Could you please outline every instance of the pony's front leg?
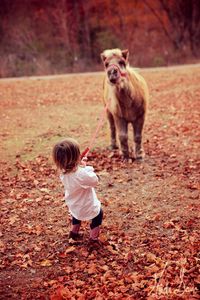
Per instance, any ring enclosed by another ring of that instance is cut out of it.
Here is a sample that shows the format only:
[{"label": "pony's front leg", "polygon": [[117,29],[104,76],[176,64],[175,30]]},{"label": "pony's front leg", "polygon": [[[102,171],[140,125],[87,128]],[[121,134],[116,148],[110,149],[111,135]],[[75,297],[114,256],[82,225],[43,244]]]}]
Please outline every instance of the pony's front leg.
[{"label": "pony's front leg", "polygon": [[136,159],[143,159],[145,155],[144,151],[142,147],[142,134],[144,122],[144,116],[142,116],[142,117],[138,119],[133,123],[132,122],[134,132],[135,150],[135,155]]},{"label": "pony's front leg", "polygon": [[123,159],[127,160],[129,158],[128,141],[128,124],[126,120],[122,118],[116,117],[115,118],[115,122],[117,129],[119,139],[120,143],[121,150],[123,155]]},{"label": "pony's front leg", "polygon": [[109,122],[110,128],[111,146],[110,144],[110,146],[111,150],[119,148],[117,147],[116,138],[116,129],[114,120],[113,116],[111,112],[107,111],[107,117]]}]

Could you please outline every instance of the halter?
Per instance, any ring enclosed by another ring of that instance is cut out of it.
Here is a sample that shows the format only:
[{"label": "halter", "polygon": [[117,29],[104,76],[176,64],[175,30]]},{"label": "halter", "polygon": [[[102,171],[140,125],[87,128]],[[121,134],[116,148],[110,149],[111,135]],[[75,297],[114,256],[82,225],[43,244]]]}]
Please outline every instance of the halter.
[{"label": "halter", "polygon": [[121,77],[126,77],[127,75],[127,73],[122,71],[118,65],[116,64],[112,64],[106,69],[108,72],[109,69],[113,69],[113,68],[118,70],[119,73]]},{"label": "halter", "polygon": [[[113,68],[118,70],[119,73],[121,77],[126,77],[127,76],[127,72],[125,72],[127,71],[123,72],[118,65],[113,63],[113,64],[110,65],[106,68],[105,68],[108,72],[109,69],[113,69]],[[104,63],[104,65],[105,65],[108,59],[106,59]],[[123,61],[125,62],[124,58]]]}]

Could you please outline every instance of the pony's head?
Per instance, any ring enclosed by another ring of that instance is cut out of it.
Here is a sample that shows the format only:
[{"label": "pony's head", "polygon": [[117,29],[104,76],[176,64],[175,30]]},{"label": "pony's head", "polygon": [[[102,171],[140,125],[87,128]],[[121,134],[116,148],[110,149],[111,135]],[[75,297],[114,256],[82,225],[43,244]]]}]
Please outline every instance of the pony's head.
[{"label": "pony's head", "polygon": [[129,51],[127,50],[113,49],[109,49],[104,51],[101,54],[101,58],[103,62],[106,73],[110,84],[114,85],[117,84],[127,76],[127,73],[126,68],[128,64],[128,59]]}]

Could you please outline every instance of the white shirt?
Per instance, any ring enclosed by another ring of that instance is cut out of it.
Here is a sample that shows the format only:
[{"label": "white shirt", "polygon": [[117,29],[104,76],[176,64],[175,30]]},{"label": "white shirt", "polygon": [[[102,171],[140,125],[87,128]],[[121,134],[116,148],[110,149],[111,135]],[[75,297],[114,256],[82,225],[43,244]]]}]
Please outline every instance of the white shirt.
[{"label": "white shirt", "polygon": [[79,220],[91,220],[99,214],[100,210],[101,204],[97,197],[94,187],[98,184],[98,178],[94,171],[93,167],[89,166],[84,167],[78,167],[77,171],[70,173],[60,175],[61,180],[64,185],[65,193],[65,201],[67,205],[72,216]]}]

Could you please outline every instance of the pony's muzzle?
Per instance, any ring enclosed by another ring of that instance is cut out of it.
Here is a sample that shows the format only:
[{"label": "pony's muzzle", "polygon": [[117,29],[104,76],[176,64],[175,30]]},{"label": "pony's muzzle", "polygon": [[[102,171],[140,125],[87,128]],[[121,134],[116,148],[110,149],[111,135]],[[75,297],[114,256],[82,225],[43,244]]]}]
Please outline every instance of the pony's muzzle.
[{"label": "pony's muzzle", "polygon": [[120,74],[118,68],[114,67],[112,67],[107,70],[107,75],[109,80],[112,84],[116,84],[120,77]]}]

